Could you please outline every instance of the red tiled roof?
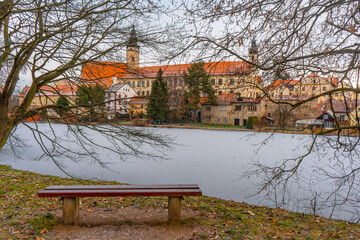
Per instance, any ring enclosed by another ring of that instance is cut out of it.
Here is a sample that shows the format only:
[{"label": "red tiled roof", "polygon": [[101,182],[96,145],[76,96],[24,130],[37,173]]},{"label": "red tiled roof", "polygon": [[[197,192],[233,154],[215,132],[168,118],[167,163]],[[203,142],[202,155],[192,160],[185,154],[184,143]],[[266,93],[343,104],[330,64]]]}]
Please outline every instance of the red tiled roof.
[{"label": "red tiled roof", "polygon": [[238,101],[238,96],[234,93],[225,93],[217,95],[217,103],[220,105],[228,105],[232,103],[230,102]]},{"label": "red tiled roof", "polygon": [[28,92],[30,90],[30,86],[25,86],[27,87],[23,87],[25,88],[21,91],[20,96],[20,97],[24,97]]},{"label": "red tiled roof", "polygon": [[146,100],[144,98],[138,97],[134,97],[130,99],[129,102],[131,104],[146,104]]},{"label": "red tiled roof", "polygon": [[306,77],[321,77],[319,75],[315,73],[311,73],[311,74]]},{"label": "red tiled roof", "polygon": [[[57,95],[72,96],[76,95],[77,87],[69,83],[60,83],[62,84],[58,84],[55,86],[50,86],[46,85],[41,87],[38,95],[42,95],[51,96]],[[30,88],[31,87],[25,87],[22,91],[20,95],[21,96],[23,97],[29,92]]]},{"label": "red tiled roof", "polygon": [[276,80],[270,84],[269,87],[277,87],[281,85],[286,86],[292,86],[297,84],[298,82],[299,84],[299,80]]},{"label": "red tiled roof", "polygon": [[111,79],[114,77],[120,78],[126,74],[126,64],[114,62],[96,61],[92,62],[86,63],[83,65],[82,72],[82,79],[83,81],[87,81],[98,82],[98,83],[103,85],[107,88],[108,87],[113,83]]},{"label": "red tiled roof", "polygon": [[[154,66],[148,67],[143,67],[135,69],[133,72],[125,74],[121,79],[142,78],[152,78],[156,77],[157,73],[160,68],[163,70],[163,77],[176,76],[181,76],[192,64],[179,64],[177,65]],[[250,65],[245,62],[239,61],[232,61],[230,62],[209,62],[205,63],[205,70],[212,75],[238,74],[245,74],[249,73]]]},{"label": "red tiled roof", "polygon": [[336,86],[338,86],[338,78],[334,77],[325,77],[327,78],[323,78],[332,84]]}]

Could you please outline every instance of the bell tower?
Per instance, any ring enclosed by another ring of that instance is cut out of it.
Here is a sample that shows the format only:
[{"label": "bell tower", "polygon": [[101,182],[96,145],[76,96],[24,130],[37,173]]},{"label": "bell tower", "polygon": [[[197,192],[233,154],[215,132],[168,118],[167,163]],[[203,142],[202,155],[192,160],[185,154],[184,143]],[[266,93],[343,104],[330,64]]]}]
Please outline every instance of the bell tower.
[{"label": "bell tower", "polygon": [[130,33],[129,39],[127,44],[126,57],[126,63],[128,70],[132,70],[139,67],[139,48],[140,48],[137,42],[137,36],[134,25],[133,24],[131,32]]},{"label": "bell tower", "polygon": [[251,43],[251,47],[249,49],[249,61],[254,64],[258,64],[258,48],[256,44],[256,40],[254,39],[252,39]]}]

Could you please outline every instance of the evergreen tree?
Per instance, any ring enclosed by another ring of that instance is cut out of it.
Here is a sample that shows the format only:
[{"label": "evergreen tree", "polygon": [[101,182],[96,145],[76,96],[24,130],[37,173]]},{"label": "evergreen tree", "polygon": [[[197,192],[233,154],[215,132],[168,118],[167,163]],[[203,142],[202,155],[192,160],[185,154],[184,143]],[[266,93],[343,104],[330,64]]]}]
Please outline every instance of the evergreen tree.
[{"label": "evergreen tree", "polygon": [[200,109],[201,102],[200,101],[202,92],[206,94],[206,97],[204,103],[211,103],[216,104],[216,99],[215,92],[211,85],[210,79],[210,75],[206,72],[205,68],[205,64],[203,62],[199,62],[191,65],[184,74],[183,78],[188,89],[189,90],[184,93],[183,110],[185,115],[184,117],[191,115],[194,122],[196,119],[196,111]]},{"label": "evergreen tree", "polygon": [[65,96],[61,95],[60,96],[56,102],[56,106],[59,108],[56,108],[56,110],[57,114],[61,116],[62,115],[65,113],[66,109],[70,104],[68,99]]},{"label": "evergreen tree", "polygon": [[152,86],[149,102],[146,109],[147,111],[147,116],[148,118],[152,118],[161,122],[168,120],[169,112],[170,114],[169,99],[169,95],[167,85],[165,81],[163,79],[163,72],[160,68],[157,74],[157,77]]},{"label": "evergreen tree", "polygon": [[87,116],[88,117],[90,121],[94,121],[98,120],[98,116],[103,114],[104,112],[105,96],[105,88],[102,86],[98,84],[94,85],[83,85],[79,86],[77,91],[76,92],[77,99],[76,101],[78,105],[84,105],[88,113]]}]

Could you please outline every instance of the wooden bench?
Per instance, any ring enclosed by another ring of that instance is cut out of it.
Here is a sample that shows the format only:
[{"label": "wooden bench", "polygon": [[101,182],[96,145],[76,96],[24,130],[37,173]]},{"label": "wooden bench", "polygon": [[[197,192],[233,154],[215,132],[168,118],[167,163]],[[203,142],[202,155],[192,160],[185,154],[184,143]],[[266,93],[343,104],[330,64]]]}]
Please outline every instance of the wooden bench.
[{"label": "wooden bench", "polygon": [[179,184],[177,185],[90,185],[58,186],[49,186],[38,193],[38,197],[61,197],[63,200],[63,222],[67,225],[78,225],[79,221],[79,197],[107,197],[150,196],[168,196],[168,218],[169,222],[181,219],[181,199],[185,196],[201,196],[202,192],[197,184]]}]

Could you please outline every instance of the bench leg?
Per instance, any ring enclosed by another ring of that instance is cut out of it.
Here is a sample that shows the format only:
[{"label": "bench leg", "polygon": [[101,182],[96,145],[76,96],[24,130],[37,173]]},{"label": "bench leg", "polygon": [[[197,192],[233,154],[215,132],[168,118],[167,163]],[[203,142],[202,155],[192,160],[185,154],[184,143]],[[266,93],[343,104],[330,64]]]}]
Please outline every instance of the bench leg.
[{"label": "bench leg", "polygon": [[79,197],[64,197],[63,200],[63,221],[65,225],[78,225],[79,219]]},{"label": "bench leg", "polygon": [[183,197],[179,197],[169,196],[168,203],[168,221],[171,222],[176,220],[180,220],[181,218],[181,198]]}]

